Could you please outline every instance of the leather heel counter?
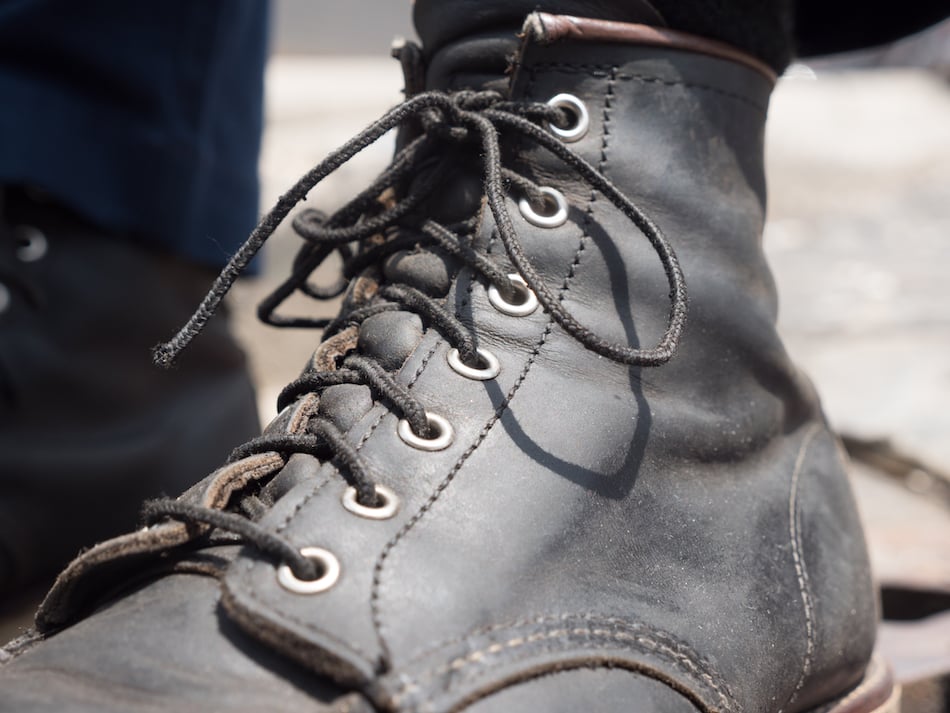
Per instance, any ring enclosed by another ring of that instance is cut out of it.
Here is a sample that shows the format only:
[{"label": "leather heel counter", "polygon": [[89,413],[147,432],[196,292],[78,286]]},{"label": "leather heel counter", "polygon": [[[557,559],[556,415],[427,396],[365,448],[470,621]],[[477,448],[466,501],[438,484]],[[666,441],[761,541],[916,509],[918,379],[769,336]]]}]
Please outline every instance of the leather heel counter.
[{"label": "leather heel counter", "polygon": [[794,506],[791,510],[793,543],[800,555],[797,560],[807,623],[806,630],[807,638],[800,681],[785,707],[787,711],[804,710],[835,697],[858,683],[871,657],[875,636],[877,608],[867,549],[857,508],[840,448],[834,436],[824,427],[817,427],[797,472],[797,481],[792,484]]}]

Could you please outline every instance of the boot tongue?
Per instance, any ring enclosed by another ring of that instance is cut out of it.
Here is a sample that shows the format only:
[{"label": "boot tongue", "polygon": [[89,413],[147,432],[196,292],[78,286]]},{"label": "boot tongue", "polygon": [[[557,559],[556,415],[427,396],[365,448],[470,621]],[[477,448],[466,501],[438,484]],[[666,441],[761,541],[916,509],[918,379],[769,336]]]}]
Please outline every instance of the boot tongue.
[{"label": "boot tongue", "polygon": [[[426,66],[426,89],[455,91],[464,89],[481,90],[491,89],[507,94],[508,84],[506,73],[519,45],[518,36],[526,15],[532,10],[536,0],[413,0],[413,22],[422,43]],[[516,6],[529,3],[527,11]]]},{"label": "boot tongue", "polygon": [[417,289],[430,296],[438,298],[443,297],[449,292],[453,275],[457,267],[454,260],[443,254],[423,249],[401,251],[391,256],[384,265],[384,274],[389,282],[407,285]]},{"label": "boot tongue", "polygon": [[[509,81],[505,73],[518,45],[515,31],[502,33],[489,33],[451,43],[441,48],[430,58],[426,71],[426,89],[450,90],[491,88],[505,92]],[[377,361],[388,371],[397,371],[416,347],[423,334],[423,326],[419,315],[399,310],[368,317],[360,326],[356,351]],[[433,298],[443,298],[449,293],[454,276],[461,266],[458,261],[437,248],[417,246],[391,254],[380,266],[384,284],[399,284],[412,287]],[[426,215],[445,226],[469,218],[479,209],[482,193],[478,162],[457,157],[459,165],[435,194],[426,201]],[[372,406],[372,397],[367,386],[347,384],[325,388],[320,397],[319,416],[331,421],[341,430],[348,431]],[[286,490],[291,479],[278,488],[273,494],[278,495]]]},{"label": "boot tongue", "polygon": [[426,89],[454,91],[465,89],[483,90],[489,88],[506,94],[508,85],[506,72],[519,44],[515,29],[509,31],[488,33],[471,36],[442,46],[428,58],[426,73]]}]

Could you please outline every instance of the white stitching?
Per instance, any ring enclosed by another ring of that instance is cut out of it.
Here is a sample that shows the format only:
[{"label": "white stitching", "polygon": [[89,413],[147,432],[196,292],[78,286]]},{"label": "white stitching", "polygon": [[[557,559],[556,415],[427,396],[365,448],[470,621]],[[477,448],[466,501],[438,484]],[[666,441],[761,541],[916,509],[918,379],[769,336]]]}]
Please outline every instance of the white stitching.
[{"label": "white stitching", "polygon": [[653,651],[673,664],[702,679],[714,692],[725,710],[731,709],[729,698],[711,675],[705,671],[690,656],[648,636],[600,628],[580,627],[574,627],[553,630],[546,632],[514,637],[502,643],[494,643],[486,647],[457,658],[416,678],[405,677],[399,689],[392,697],[393,704],[398,705],[409,695],[422,689],[420,684],[447,673],[457,673],[468,667],[475,665],[484,665],[484,654],[495,654],[507,650],[512,650],[543,641],[570,636],[596,636],[604,639],[621,642],[633,642]]},{"label": "white stitching", "polygon": [[820,430],[818,425],[813,425],[806,434],[800,447],[793,470],[789,495],[789,536],[798,585],[804,609],[806,632],[806,649],[798,682],[784,705],[777,712],[782,713],[798,696],[811,669],[815,645],[814,634],[814,617],[808,573],[802,553],[803,545],[801,539],[800,512],[798,506],[798,485],[806,453],[812,441]]}]

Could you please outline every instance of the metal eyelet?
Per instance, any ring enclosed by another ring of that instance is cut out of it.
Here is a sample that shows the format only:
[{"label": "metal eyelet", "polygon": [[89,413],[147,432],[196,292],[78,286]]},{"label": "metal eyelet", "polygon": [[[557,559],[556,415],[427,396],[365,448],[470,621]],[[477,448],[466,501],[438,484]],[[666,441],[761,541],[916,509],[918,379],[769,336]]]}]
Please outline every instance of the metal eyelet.
[{"label": "metal eyelet", "polygon": [[48,250],[48,242],[44,233],[33,226],[22,225],[16,227],[14,230],[15,239],[20,243],[16,250],[16,254],[19,260],[26,263],[38,261],[44,257]]},{"label": "metal eyelet", "polygon": [[562,93],[550,99],[547,103],[550,106],[567,110],[575,116],[574,125],[564,128],[559,127],[549,122],[549,129],[565,143],[573,143],[584,137],[589,130],[590,122],[589,114],[584,103],[574,95]]},{"label": "metal eyelet", "polygon": [[409,445],[421,450],[432,451],[443,450],[451,444],[454,434],[451,424],[443,417],[426,411],[427,423],[437,431],[436,436],[430,439],[423,438],[414,433],[407,419],[400,419],[396,430],[400,438]]},{"label": "metal eyelet", "polygon": [[11,293],[5,285],[0,284],[0,314],[6,312],[12,301]]},{"label": "metal eyelet", "polygon": [[500,371],[500,364],[498,359],[489,351],[481,348],[476,349],[476,353],[484,366],[480,368],[467,365],[461,360],[458,349],[453,348],[447,354],[447,361],[450,367],[459,374],[467,378],[474,380],[490,380],[496,378]]},{"label": "metal eyelet", "polygon": [[375,491],[382,501],[380,505],[373,507],[360,504],[357,498],[357,491],[355,487],[348,487],[342,496],[342,504],[345,509],[355,514],[368,519],[381,520],[389,519],[397,513],[399,506],[398,496],[390,489],[381,485],[375,485]]},{"label": "metal eyelet", "polygon": [[509,316],[521,317],[530,315],[538,308],[539,302],[534,292],[529,289],[524,279],[516,273],[508,275],[509,281],[522,296],[523,300],[519,303],[511,303],[505,300],[496,285],[489,285],[488,296],[489,301],[495,309]]},{"label": "metal eyelet", "polygon": [[300,550],[300,554],[316,563],[320,571],[319,577],[312,580],[302,580],[295,575],[289,565],[283,564],[277,569],[277,579],[281,586],[290,591],[299,594],[314,594],[326,591],[333,587],[338,580],[341,572],[340,564],[336,556],[327,550],[316,547],[307,547]]},{"label": "metal eyelet", "polygon": [[525,219],[537,227],[548,228],[555,228],[564,224],[568,218],[568,205],[563,193],[549,187],[540,187],[540,192],[547,198],[546,202],[554,204],[554,212],[545,215],[538,213],[527,198],[522,198],[518,204],[519,209]]}]

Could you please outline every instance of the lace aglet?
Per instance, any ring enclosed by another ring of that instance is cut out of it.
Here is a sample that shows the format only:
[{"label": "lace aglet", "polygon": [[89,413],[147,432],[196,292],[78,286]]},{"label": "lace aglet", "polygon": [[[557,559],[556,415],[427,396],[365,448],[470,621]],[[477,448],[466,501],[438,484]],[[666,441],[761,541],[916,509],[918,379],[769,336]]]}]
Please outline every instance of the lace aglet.
[{"label": "lace aglet", "polygon": [[169,370],[175,366],[177,358],[199,332],[201,328],[195,329],[187,325],[169,341],[156,345],[152,350],[152,361],[155,366],[165,370]]},{"label": "lace aglet", "polygon": [[168,370],[172,368],[181,349],[174,348],[170,342],[157,344],[152,350],[152,361],[155,366],[164,370]]},{"label": "lace aglet", "polygon": [[[175,361],[180,354],[202,330],[213,314],[230,284],[221,287],[216,283],[200,306],[173,338],[154,347],[152,351],[153,365],[163,369],[168,369],[174,366]],[[222,280],[219,276],[218,281]]]}]

